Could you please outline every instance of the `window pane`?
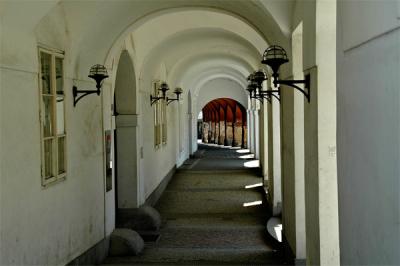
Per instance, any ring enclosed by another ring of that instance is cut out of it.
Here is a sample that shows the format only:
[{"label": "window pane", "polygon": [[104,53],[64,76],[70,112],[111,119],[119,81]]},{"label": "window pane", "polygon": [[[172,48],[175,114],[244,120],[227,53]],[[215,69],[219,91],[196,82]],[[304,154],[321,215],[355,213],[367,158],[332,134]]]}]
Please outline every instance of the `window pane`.
[{"label": "window pane", "polygon": [[44,178],[47,179],[51,178],[53,175],[53,169],[52,171],[53,165],[52,157],[53,153],[53,139],[49,139],[44,141]]},{"label": "window pane", "polygon": [[[56,57],[55,59],[56,75],[56,86],[57,96],[63,95],[63,59],[61,58]],[[57,97],[57,101],[58,101],[58,97]]]},{"label": "window pane", "polygon": [[62,94],[61,96],[57,95],[56,109],[57,119],[57,133],[58,135],[63,134],[65,133],[64,122],[64,97]]},{"label": "window pane", "polygon": [[58,140],[58,174],[61,174],[66,172],[65,165],[65,137],[59,137]]},{"label": "window pane", "polygon": [[44,137],[54,136],[53,135],[53,126],[52,124],[54,113],[52,102],[53,97],[51,96],[43,96],[43,133]]},{"label": "window pane", "polygon": [[50,74],[51,64],[51,55],[50,55],[46,53],[42,52],[40,53],[41,61],[41,75],[42,89],[42,93],[45,94],[51,94],[51,78]]}]

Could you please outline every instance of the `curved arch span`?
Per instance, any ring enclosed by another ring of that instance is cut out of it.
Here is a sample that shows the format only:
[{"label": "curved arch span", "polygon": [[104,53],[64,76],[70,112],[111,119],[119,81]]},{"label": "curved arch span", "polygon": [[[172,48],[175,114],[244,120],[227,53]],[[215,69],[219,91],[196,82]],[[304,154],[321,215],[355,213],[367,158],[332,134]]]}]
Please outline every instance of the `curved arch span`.
[{"label": "curved arch span", "polygon": [[226,146],[239,147],[245,148],[247,145],[246,141],[247,137],[247,121],[246,110],[242,104],[235,100],[228,98],[218,98],[207,103],[202,109],[202,117],[198,124],[199,126],[198,131],[203,143],[212,143]]}]

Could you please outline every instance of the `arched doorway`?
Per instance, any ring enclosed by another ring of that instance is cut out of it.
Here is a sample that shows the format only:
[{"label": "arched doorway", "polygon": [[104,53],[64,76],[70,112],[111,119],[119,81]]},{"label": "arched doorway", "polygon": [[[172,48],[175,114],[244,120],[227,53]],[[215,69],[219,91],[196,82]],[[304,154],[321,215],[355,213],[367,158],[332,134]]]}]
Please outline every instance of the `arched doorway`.
[{"label": "arched doorway", "polygon": [[115,153],[115,163],[116,167],[114,175],[115,176],[116,198],[116,211],[120,209],[127,209],[139,207],[139,193],[138,150],[137,144],[138,132],[138,116],[136,110],[136,80],[133,65],[129,53],[125,50],[121,53],[116,74],[114,97],[114,104],[113,109],[115,117],[114,143]]},{"label": "arched doorway", "polygon": [[207,103],[202,110],[202,123],[198,123],[202,128],[198,130],[202,132],[202,143],[212,143],[227,146],[247,148],[247,121],[246,110],[240,103],[235,100],[227,98],[218,98]]}]

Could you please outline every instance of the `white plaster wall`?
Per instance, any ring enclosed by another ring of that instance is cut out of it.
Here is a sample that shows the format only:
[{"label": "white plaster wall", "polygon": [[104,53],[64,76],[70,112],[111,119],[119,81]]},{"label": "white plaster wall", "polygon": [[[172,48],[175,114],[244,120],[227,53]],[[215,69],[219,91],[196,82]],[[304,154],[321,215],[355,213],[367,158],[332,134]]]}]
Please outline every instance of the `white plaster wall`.
[{"label": "white plaster wall", "polygon": [[207,103],[215,99],[220,98],[228,98],[236,100],[240,103],[247,109],[247,96],[246,92],[243,87],[239,86],[241,85],[229,79],[222,78],[220,79],[215,79],[208,82],[199,90],[199,94],[195,98],[195,104],[197,112],[196,111],[197,115]]},{"label": "white plaster wall", "polygon": [[[161,144],[159,148],[154,147],[154,113],[153,106],[150,106],[150,92],[152,84],[152,80],[167,80],[165,73],[160,76],[155,73],[149,73],[149,75],[144,77],[139,88],[140,92],[139,97],[140,111],[141,109],[140,121],[142,136],[139,142],[143,150],[143,157],[140,162],[141,166],[140,171],[141,180],[144,186],[144,197],[141,203],[148,197],[161,182],[167,173],[175,166],[176,162],[177,149],[179,149],[179,140],[178,140],[180,133],[178,133],[179,125],[177,114],[177,102],[173,103],[167,106],[167,119],[168,123],[167,140],[167,144]],[[153,167],[156,163],[157,167]]]},{"label": "white plaster wall", "polygon": [[[2,111],[1,138],[2,148],[1,152],[2,172],[0,188],[1,192],[1,252],[0,265],[17,264],[46,264],[50,265],[65,264],[99,241],[104,237],[104,191],[103,168],[103,134],[100,96],[84,98],[75,109],[72,103],[72,79],[70,58],[66,56],[65,63],[66,122],[67,136],[67,180],[45,188],[41,188],[39,103],[37,43],[46,43],[51,47],[63,50],[68,54],[69,41],[62,18],[54,21],[57,13],[47,19],[37,28],[36,33],[22,29],[15,25],[4,27],[2,33],[8,38],[2,38],[1,66],[1,107]],[[94,83],[83,81],[73,82],[80,88],[92,87]]]},{"label": "white plaster wall", "polygon": [[[71,95],[66,95],[67,151],[68,163],[66,181],[57,184],[45,189],[41,188],[40,165],[40,133],[38,111],[39,96],[37,74],[22,72],[18,70],[9,70],[2,68],[2,74],[3,78],[2,87],[1,107],[7,116],[3,117],[2,136],[3,151],[1,161],[8,167],[2,168],[3,175],[1,181],[2,197],[1,216],[3,229],[1,241],[2,251],[1,264],[51,264],[66,263],[88,247],[101,240],[104,235],[104,211],[102,138],[101,117],[101,107],[99,98],[86,99],[86,110],[73,109]],[[73,86],[71,80],[67,79],[65,83],[66,92]],[[80,83],[80,86],[92,86],[93,83]]]},{"label": "white plaster wall", "polygon": [[[124,29],[132,30],[146,21],[131,24],[147,14],[182,5],[182,1],[153,1],[139,5],[131,1],[109,1],[105,2],[91,1],[1,1],[0,6],[2,35],[8,38],[1,38],[0,68],[1,84],[1,176],[0,195],[1,253],[0,264],[65,264],[91,247],[112,231],[114,213],[113,204],[114,191],[104,194],[104,185],[103,130],[115,128],[115,122],[111,117],[110,108],[112,100],[112,75],[104,84],[101,98],[94,95],[86,97],[74,108],[72,104],[71,89],[73,84],[83,89],[94,88],[94,83],[87,78],[89,67],[96,63],[106,64],[110,73],[114,73],[118,57],[111,53],[120,48],[119,37],[125,42]],[[68,173],[67,180],[43,190],[40,185],[40,157],[38,112],[37,43],[65,51],[65,74]],[[143,157],[139,163],[140,181],[144,191],[140,196],[141,203],[156,188],[166,173],[177,163],[178,136],[188,133],[185,128],[178,132],[178,110],[176,102],[168,107],[168,143],[155,151],[153,143],[153,118],[149,100],[151,81],[156,78],[165,80],[169,78],[167,70],[160,74],[154,65],[139,67],[135,65],[138,93],[139,124],[142,128],[138,137]],[[287,41],[266,9],[261,10],[245,1],[238,2],[214,1],[211,7],[220,6],[237,14],[241,13],[252,22],[258,25],[251,34],[255,43],[264,43],[263,37],[267,36],[280,42]],[[198,1],[198,7],[211,8],[210,3]],[[249,32],[246,25],[239,29],[245,38]],[[187,113],[187,105],[182,102],[181,115]],[[46,12],[50,13],[37,25]],[[246,69],[247,65],[241,65],[240,69]],[[131,46],[136,47],[131,37]],[[111,47],[114,42],[117,47]]]},{"label": "white plaster wall", "polygon": [[[399,101],[400,37],[399,2],[393,1],[343,1],[338,4],[338,42],[337,53],[338,89],[337,93],[338,111],[338,175],[341,264],[354,265],[369,264],[399,265],[400,257],[399,249],[400,243],[399,159],[400,139]],[[367,19],[372,16],[380,18],[372,21]]]}]

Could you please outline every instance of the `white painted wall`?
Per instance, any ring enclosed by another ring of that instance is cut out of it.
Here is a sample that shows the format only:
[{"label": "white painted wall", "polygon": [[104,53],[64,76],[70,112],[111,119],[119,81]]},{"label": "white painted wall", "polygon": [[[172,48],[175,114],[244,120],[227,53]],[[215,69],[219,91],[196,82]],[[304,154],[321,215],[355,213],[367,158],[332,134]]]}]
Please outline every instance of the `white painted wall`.
[{"label": "white painted wall", "polygon": [[[1,23],[1,42],[0,65],[1,89],[1,122],[0,241],[0,264],[27,264],[50,265],[66,264],[111,233],[114,228],[114,206],[115,188],[108,193],[104,193],[104,140],[103,131],[115,129],[116,124],[111,115],[111,106],[119,55],[122,49],[128,49],[133,63],[136,79],[136,110],[138,130],[136,150],[143,156],[138,163],[139,181],[139,204],[143,202],[160,183],[167,172],[176,164],[187,158],[189,141],[182,141],[179,136],[188,137],[187,114],[187,103],[174,103],[168,106],[168,143],[156,150],[153,144],[153,118],[149,100],[151,82],[155,79],[168,80],[174,88],[184,77],[170,76],[173,68],[182,55],[178,52],[166,53],[164,47],[175,48],[171,40],[176,32],[171,30],[155,43],[153,37],[162,35],[146,32],[145,23],[156,16],[177,11],[169,8],[182,6],[181,2],[152,1],[140,4],[130,1],[85,1],[0,1]],[[40,143],[38,115],[39,108],[37,47],[38,43],[65,51],[65,75],[68,173],[67,180],[44,189],[40,185]],[[284,42],[288,41],[266,9],[262,11],[247,1],[236,2],[214,1],[212,7],[216,14],[209,23],[215,22],[214,28],[222,28],[230,33],[223,36],[228,38],[204,58],[210,60],[217,52],[223,54],[222,63],[226,75],[239,80],[237,74],[227,73],[228,65],[234,62],[236,72],[241,73],[254,66],[257,52],[265,47],[266,37]],[[87,78],[89,67],[96,63],[105,64],[111,77],[104,83],[101,97],[90,95],[81,100],[75,109],[72,104],[72,85],[77,85],[79,89],[94,89],[94,83]],[[184,25],[175,17],[182,31],[199,27],[196,21]],[[130,33],[143,26],[145,34],[137,39]],[[198,1],[200,9],[210,8],[208,1]],[[202,67],[221,70],[221,65],[210,64]],[[237,50],[250,59],[246,61],[236,55]],[[256,26],[236,17],[240,13]],[[214,8],[218,7],[234,13],[228,13]],[[157,27],[159,33],[164,32],[165,28]],[[214,38],[219,32],[210,30]],[[233,22],[237,32],[230,30]],[[165,58],[157,57],[164,52]],[[159,66],[165,59],[164,67]],[[165,41],[164,46],[157,43]],[[234,99],[241,102],[240,97]]]},{"label": "white painted wall", "polygon": [[[200,112],[205,105],[209,102],[215,99],[222,98],[229,98],[237,101],[241,104],[247,109],[248,107],[248,97],[243,87],[238,83],[230,79],[224,78],[216,78],[218,79],[213,79],[205,83],[202,87],[197,90],[199,94],[195,94],[192,98],[192,102],[191,104],[195,113],[192,117],[192,132],[197,132],[197,117]],[[194,150],[197,149],[197,133],[192,135],[191,143]]]},{"label": "white painted wall", "polygon": [[[340,1],[338,5],[338,27],[337,68],[338,89],[337,93],[338,139],[338,175],[341,264],[359,265],[363,264],[398,265],[400,260],[400,233],[399,182],[400,170],[399,166],[400,134],[399,120],[400,48],[400,5],[398,1]],[[377,18],[372,21],[371,17]]]},{"label": "white painted wall", "polygon": [[[8,25],[2,29],[8,38],[2,38],[1,67],[1,107],[2,111],[1,138],[2,148],[1,152],[2,174],[0,182],[1,206],[1,253],[0,264],[6,265],[13,264],[42,264],[54,265],[67,263],[104,237],[104,200],[102,110],[100,97],[86,97],[74,108],[72,102],[72,85],[74,84],[81,88],[93,87],[93,82],[81,81],[74,81],[68,57],[65,61],[66,70],[64,87],[66,94],[67,155],[68,159],[66,180],[45,189],[41,187],[40,158],[39,93],[38,82],[38,59],[37,43],[46,43],[50,46],[70,53],[69,46],[70,41],[65,31],[65,21],[57,15],[60,10],[56,10],[54,14],[37,27],[36,33],[19,28],[18,25]],[[53,20],[57,17],[57,23]]]},{"label": "white painted wall", "polygon": [[195,108],[197,115],[207,103],[215,99],[220,98],[228,98],[236,100],[240,103],[247,109],[247,100],[248,96],[245,90],[241,85],[236,82],[229,79],[218,79],[212,80],[208,82],[199,90],[199,94],[195,96],[194,103]]}]

